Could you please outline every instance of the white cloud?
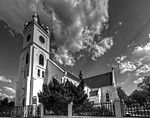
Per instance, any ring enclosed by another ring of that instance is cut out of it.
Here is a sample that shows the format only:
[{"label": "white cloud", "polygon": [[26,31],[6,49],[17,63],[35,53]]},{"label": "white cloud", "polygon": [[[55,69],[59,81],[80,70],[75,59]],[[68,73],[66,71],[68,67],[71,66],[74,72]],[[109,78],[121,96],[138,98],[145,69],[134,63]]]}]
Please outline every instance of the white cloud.
[{"label": "white cloud", "polygon": [[116,59],[114,60],[118,63],[120,71],[122,72],[120,73],[130,72],[134,71],[139,67],[143,65],[144,64],[140,61],[142,60],[135,59],[131,61],[127,60],[127,56],[125,55],[122,56],[114,58]]},{"label": "white cloud", "polygon": [[145,63],[150,64],[150,42],[147,43],[147,44],[135,47],[135,48],[132,54],[136,57],[136,59],[140,60],[141,62],[145,64]]},{"label": "white cloud", "polygon": [[81,59],[81,58],[85,56],[83,54],[79,54],[79,57],[78,55],[77,60]]},{"label": "white cloud", "polygon": [[0,96],[3,98],[1,99],[8,97],[6,98],[10,97],[8,95],[4,93],[0,93]]},{"label": "white cloud", "polygon": [[125,60],[127,56],[126,55],[122,55],[124,56],[116,57],[115,61],[117,61],[117,63],[120,63]]},{"label": "white cloud", "polygon": [[147,44],[143,46],[143,45],[135,47],[135,51],[134,49],[133,54],[137,53],[138,54],[142,53],[146,53],[150,51],[150,42],[148,43]]},{"label": "white cloud", "polygon": [[125,62],[120,63],[119,68],[121,71],[121,73],[126,73],[124,72],[132,71],[136,70],[136,67],[133,62],[127,61]]},{"label": "white cloud", "polygon": [[141,81],[145,78],[144,77],[140,77],[142,78],[139,78],[133,82],[133,83],[137,84],[141,82],[143,82]]},{"label": "white cloud", "polygon": [[[7,24],[8,23],[10,28],[14,29],[19,32],[23,30],[23,24],[28,20],[26,19],[31,19],[31,15],[36,11],[42,17],[40,17],[45,24],[53,26],[53,32],[57,47],[64,47],[64,52],[63,50],[60,54],[60,49],[56,49],[54,52],[56,53],[55,57],[56,61],[60,62],[62,64],[70,65],[72,66],[75,62],[75,61],[74,57],[75,52],[78,52],[81,50],[92,53],[92,59],[96,60],[96,58],[97,58],[104,54],[107,50],[111,48],[113,44],[113,39],[109,38],[102,39],[98,41],[94,41],[94,37],[96,34],[100,34],[103,29],[107,24],[109,17],[108,12],[109,0],[2,0],[0,6],[0,19],[4,20]],[[83,44],[87,41],[85,40],[90,40],[90,43],[87,47]],[[82,36],[84,31],[87,36],[87,37]],[[13,32],[10,31],[10,32],[13,36]],[[70,52],[74,52],[74,53],[70,54]],[[91,48],[92,52],[89,51]],[[101,41],[101,44],[98,43]],[[50,24],[50,20],[52,21]]]},{"label": "white cloud", "polygon": [[113,41],[112,37],[108,37],[102,40],[102,41],[98,43],[89,41],[90,42],[86,42],[85,46],[86,44],[88,51],[88,53],[92,55],[93,56],[91,56],[93,60],[97,60],[97,58],[98,58],[105,54],[107,51],[108,50],[113,46]]},{"label": "white cloud", "polygon": [[53,52],[54,54],[54,59],[60,63],[60,64],[64,64],[69,66],[73,66],[75,62],[74,58],[71,53],[67,52],[69,51],[67,50],[62,47],[60,48],[58,48],[57,53]]},{"label": "white cloud", "polygon": [[5,76],[0,76],[0,81],[3,82],[7,82],[11,83],[12,82],[11,79],[10,79]]},{"label": "white cloud", "polygon": [[140,74],[144,73],[142,74],[149,72],[150,70],[150,65],[145,64],[145,65],[140,68],[141,69],[136,70],[136,76],[140,76]]},{"label": "white cloud", "polygon": [[12,88],[7,86],[2,87],[7,91],[11,93],[15,94],[16,91]]},{"label": "white cloud", "polygon": [[150,32],[148,35],[148,36],[150,40]]},{"label": "white cloud", "polygon": [[[75,62],[75,58],[74,60],[73,54],[67,53],[70,52],[78,52],[81,50],[88,52],[92,59],[95,60],[99,57],[101,57],[108,50],[112,47],[113,43],[113,42],[112,38],[108,37],[97,41],[94,41],[94,37],[96,34],[100,34],[104,26],[107,22],[109,17],[108,14],[108,0],[95,0],[93,1],[89,0],[83,1],[79,1],[65,0],[61,0],[61,4],[59,0],[53,1],[52,0],[48,1],[44,0],[47,4],[47,6],[51,6],[51,7],[54,12],[55,16],[53,15],[54,24],[53,25],[55,26],[54,30],[54,34],[56,41],[59,45],[59,47],[63,47],[64,51],[59,51],[60,49],[55,50],[55,58],[60,64],[73,65]],[[62,14],[59,13],[63,11],[65,12]],[[63,55],[65,51],[65,56],[63,56]],[[59,21],[59,23],[54,21]]]}]

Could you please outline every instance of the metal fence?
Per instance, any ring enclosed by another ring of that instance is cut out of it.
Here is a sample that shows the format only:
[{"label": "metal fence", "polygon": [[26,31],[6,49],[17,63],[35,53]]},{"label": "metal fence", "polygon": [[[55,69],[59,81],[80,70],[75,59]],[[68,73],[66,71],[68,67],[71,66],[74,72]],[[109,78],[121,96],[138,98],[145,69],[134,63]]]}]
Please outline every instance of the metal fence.
[{"label": "metal fence", "polygon": [[46,109],[44,106],[44,115],[60,115],[67,116],[68,114],[68,106],[65,106],[61,107],[57,107],[49,109]]},{"label": "metal fence", "polygon": [[112,115],[112,117],[116,115],[115,114],[114,104],[110,102],[106,102],[108,103],[103,103],[93,104],[92,107],[85,108],[83,107],[75,107],[75,105],[73,105],[73,114],[72,112],[73,116],[109,116],[111,117]]},{"label": "metal fence", "polygon": [[0,110],[0,117],[11,117],[13,114],[13,108],[11,107],[7,108],[9,107],[1,107]]},{"label": "metal fence", "polygon": [[150,118],[150,102],[145,102],[140,104],[135,102],[133,102],[129,104],[122,103],[122,115],[126,117],[131,117],[129,116],[136,117],[142,117],[147,118],[145,117]]},{"label": "metal fence", "polygon": [[39,118],[40,116],[40,107],[39,106],[35,106],[34,104],[34,106],[30,105],[28,106],[22,106],[8,107],[4,107],[0,108],[0,117],[28,117]]}]

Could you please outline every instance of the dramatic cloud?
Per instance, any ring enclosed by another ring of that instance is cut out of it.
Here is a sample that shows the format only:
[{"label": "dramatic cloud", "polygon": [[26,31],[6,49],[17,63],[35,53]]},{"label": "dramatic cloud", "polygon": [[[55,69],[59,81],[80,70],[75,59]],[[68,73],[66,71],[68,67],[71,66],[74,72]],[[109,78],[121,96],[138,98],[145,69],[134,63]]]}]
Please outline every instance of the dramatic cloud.
[{"label": "dramatic cloud", "polygon": [[7,82],[11,83],[12,82],[11,79],[10,79],[5,76],[0,76],[0,81],[3,82]]},{"label": "dramatic cloud", "polygon": [[120,64],[123,60],[124,62],[124,58],[125,60],[127,56],[125,55],[124,55],[120,57],[116,57],[115,61]]},{"label": "dramatic cloud", "polygon": [[7,91],[11,93],[15,94],[15,90],[13,88],[6,86],[2,87]]},{"label": "dramatic cloud", "polygon": [[94,44],[94,42],[88,45],[85,45],[89,48],[88,49],[89,54],[93,55],[91,56],[93,60],[96,60],[97,58],[103,56],[101,55],[105,55],[103,54],[113,46],[113,42],[112,38],[106,38],[104,39],[100,42],[96,44],[96,41]]},{"label": "dramatic cloud", "polygon": [[127,61],[125,62],[120,63],[119,68],[121,71],[121,73],[126,73],[124,72],[132,71],[136,70],[136,67],[133,62]]},{"label": "dramatic cloud", "polygon": [[57,52],[56,54],[55,52],[54,59],[57,60],[60,64],[64,64],[65,62],[66,65],[73,66],[75,62],[74,58],[70,52],[69,54],[69,51],[65,49],[61,48],[59,48]]},{"label": "dramatic cloud", "polygon": [[140,68],[141,69],[136,70],[136,76],[140,76],[140,74],[142,74],[146,73],[150,71],[150,65],[145,64],[145,65]]},{"label": "dramatic cloud", "polygon": [[150,43],[147,43],[147,44],[143,46],[143,45],[135,47],[135,49],[133,53],[134,54],[135,53],[139,54],[144,53],[146,53],[150,51]]},{"label": "dramatic cloud", "polygon": [[0,97],[1,95],[2,99],[7,97],[8,98],[10,97],[6,94],[5,93],[1,93],[0,91]]},{"label": "dramatic cloud", "polygon": [[139,78],[133,82],[136,84],[137,84],[141,82],[143,82],[141,81],[145,78],[143,77],[141,78]]},{"label": "dramatic cloud", "polygon": [[[79,52],[81,50],[88,52],[92,59],[95,60],[99,57],[103,55],[106,51],[112,47],[113,43],[112,37],[110,37],[102,38],[100,35],[103,28],[106,24],[108,20],[108,0],[96,0],[92,1],[88,0],[83,1],[77,0],[60,0],[62,1],[56,0],[50,0],[48,1],[44,0],[44,8],[45,10],[49,15],[53,23],[52,25],[53,27],[53,31],[54,37],[57,43],[57,48],[54,52],[54,58],[61,64],[72,65],[70,66],[74,65],[75,61],[73,54],[75,54],[75,52]],[[99,37],[95,38],[96,34]]]},{"label": "dramatic cloud", "polygon": [[[33,12],[37,12],[41,17],[40,17],[42,21],[43,22],[48,25],[52,28],[54,38],[53,42],[52,47],[55,47],[53,52],[54,56],[54,60],[55,59],[61,64],[72,65],[70,66],[74,65],[75,61],[74,54],[83,50],[91,54],[88,55],[91,56],[93,60],[95,60],[99,57],[103,55],[112,47],[113,43],[112,37],[103,37],[101,36],[101,32],[104,28],[108,26],[107,22],[109,18],[108,13],[108,4],[109,0],[53,0],[2,0],[0,6],[0,19],[4,20],[5,22],[9,24],[9,27],[11,27],[17,31],[22,33],[23,28],[23,24],[29,20],[30,19],[31,21],[31,16]],[[13,37],[13,33],[10,29],[10,32]]]},{"label": "dramatic cloud", "polygon": [[137,59],[141,61],[141,62],[145,64],[145,63],[150,64],[150,42],[147,43],[147,44],[135,47],[134,52],[133,50],[133,54],[136,58]]}]

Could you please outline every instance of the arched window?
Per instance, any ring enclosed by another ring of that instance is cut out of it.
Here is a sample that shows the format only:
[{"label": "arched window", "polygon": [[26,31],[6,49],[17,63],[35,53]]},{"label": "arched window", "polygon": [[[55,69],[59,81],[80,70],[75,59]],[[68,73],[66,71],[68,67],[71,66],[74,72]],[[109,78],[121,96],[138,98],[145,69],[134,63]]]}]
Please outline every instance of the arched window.
[{"label": "arched window", "polygon": [[27,52],[26,57],[25,63],[28,64],[29,62],[29,52],[28,54]]},{"label": "arched window", "polygon": [[43,66],[44,64],[44,57],[41,53],[39,56],[39,64]]},{"label": "arched window", "polygon": [[23,98],[22,102],[22,106],[25,106],[25,98]]},{"label": "arched window", "polygon": [[106,102],[109,102],[110,100],[110,98],[109,93],[106,93]]}]

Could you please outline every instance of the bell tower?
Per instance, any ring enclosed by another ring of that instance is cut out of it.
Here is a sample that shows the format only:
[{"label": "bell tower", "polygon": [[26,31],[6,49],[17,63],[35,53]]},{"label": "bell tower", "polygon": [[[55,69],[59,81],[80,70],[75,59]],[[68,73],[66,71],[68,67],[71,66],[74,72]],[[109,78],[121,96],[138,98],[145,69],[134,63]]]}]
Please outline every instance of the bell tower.
[{"label": "bell tower", "polygon": [[47,59],[49,59],[49,50],[50,42],[49,38],[50,36],[49,29],[48,27],[44,27],[40,22],[39,16],[35,13],[32,17],[32,21],[25,23],[23,33],[24,34],[23,47],[20,57],[19,70],[19,79],[17,83],[16,92],[16,105],[20,105],[22,106],[27,105],[38,104],[38,92],[41,91],[42,91],[42,87],[45,75],[45,72]]}]

